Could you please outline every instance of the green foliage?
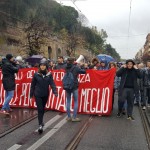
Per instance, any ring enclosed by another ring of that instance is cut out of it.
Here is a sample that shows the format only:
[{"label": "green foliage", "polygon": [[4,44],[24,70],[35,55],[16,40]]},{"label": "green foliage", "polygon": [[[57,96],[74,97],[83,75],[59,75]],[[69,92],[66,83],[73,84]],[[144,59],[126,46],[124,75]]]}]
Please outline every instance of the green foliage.
[{"label": "green foliage", "polygon": [[1,0],[0,5],[0,14],[1,18],[0,23],[0,29],[6,28],[10,24],[16,26],[19,21],[26,24],[25,32],[27,33],[28,47],[30,49],[29,54],[30,55],[39,51],[42,44],[44,44],[45,38],[48,38],[48,34],[55,35],[61,37],[63,41],[67,42],[68,49],[66,50],[71,56],[72,52],[75,54],[76,47],[80,45],[84,47],[96,55],[100,53],[106,53],[112,56],[117,59],[121,59],[119,55],[114,48],[112,48],[110,44],[106,44],[107,33],[103,29],[99,32],[96,27],[89,28],[81,25],[82,23],[79,15],[75,8],[67,6],[63,6],[55,1],[51,0]]},{"label": "green foliage", "polygon": [[104,48],[105,49],[105,53],[112,56],[114,58],[116,59],[114,60],[120,61],[121,57],[120,59],[120,56],[116,51],[110,44],[106,44]]}]

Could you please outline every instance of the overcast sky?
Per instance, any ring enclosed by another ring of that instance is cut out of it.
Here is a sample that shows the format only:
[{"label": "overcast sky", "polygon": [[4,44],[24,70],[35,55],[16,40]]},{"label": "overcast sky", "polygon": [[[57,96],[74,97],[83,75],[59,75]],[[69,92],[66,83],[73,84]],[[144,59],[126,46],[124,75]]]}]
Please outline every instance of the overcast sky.
[{"label": "overcast sky", "polygon": [[[70,0],[57,0],[57,3],[61,1],[62,5],[68,5],[74,7],[78,10],[79,9],[88,19],[90,23],[90,26],[97,26],[98,30],[104,29],[107,33],[108,34],[107,43],[110,43],[116,50],[120,55],[123,58],[134,58],[139,49],[142,48],[145,42],[147,34],[150,32],[150,0],[76,0],[74,5],[72,1]],[[130,14],[130,2],[131,4],[131,17],[129,14]],[[129,16],[130,16],[130,27],[129,24]],[[78,9],[74,6],[76,5]]]}]

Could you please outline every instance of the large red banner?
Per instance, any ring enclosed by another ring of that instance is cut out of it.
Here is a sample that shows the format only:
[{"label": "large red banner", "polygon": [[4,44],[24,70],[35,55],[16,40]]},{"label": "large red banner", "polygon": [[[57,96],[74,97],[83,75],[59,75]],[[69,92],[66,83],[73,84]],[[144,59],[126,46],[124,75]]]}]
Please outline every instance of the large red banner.
[{"label": "large red banner", "polygon": [[[94,114],[109,115],[111,114],[113,89],[114,83],[115,69],[112,69],[107,71],[89,70],[86,71],[86,74],[80,74],[79,77],[79,90],[78,99],[79,103],[78,108],[78,113],[90,114]],[[15,94],[13,98],[10,103],[11,107],[19,107],[32,108],[36,108],[36,106],[34,98],[30,99],[30,91],[31,81],[34,74],[37,70],[36,68],[29,68],[27,69],[20,69],[18,73],[17,75],[16,73],[16,87]],[[58,92],[58,97],[57,97],[53,94],[51,88],[50,91],[48,101],[46,107],[46,109],[53,110],[57,110],[63,112],[67,111],[66,110],[66,93],[64,89],[63,91],[62,84],[62,79],[64,75],[64,71],[62,70],[54,70],[56,71],[52,71],[53,76]],[[0,69],[0,105],[1,107],[3,103],[5,98],[5,90],[3,89],[2,78],[2,73]],[[73,112],[73,97],[71,101],[72,103],[71,109]]]}]

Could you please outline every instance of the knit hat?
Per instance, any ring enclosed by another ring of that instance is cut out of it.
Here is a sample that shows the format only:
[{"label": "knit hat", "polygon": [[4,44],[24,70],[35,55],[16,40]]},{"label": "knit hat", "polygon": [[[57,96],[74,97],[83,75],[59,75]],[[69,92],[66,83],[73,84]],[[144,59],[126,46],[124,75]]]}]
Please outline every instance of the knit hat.
[{"label": "knit hat", "polygon": [[135,63],[132,59],[128,59],[127,61],[126,59],[126,64],[129,64],[127,63],[132,62],[134,66],[135,64]]},{"label": "knit hat", "polygon": [[7,54],[6,57],[9,61],[11,58],[13,58],[13,55],[11,54]]},{"label": "knit hat", "polygon": [[48,70],[48,65],[47,61],[40,61],[39,66],[40,68],[41,65],[45,65]]}]

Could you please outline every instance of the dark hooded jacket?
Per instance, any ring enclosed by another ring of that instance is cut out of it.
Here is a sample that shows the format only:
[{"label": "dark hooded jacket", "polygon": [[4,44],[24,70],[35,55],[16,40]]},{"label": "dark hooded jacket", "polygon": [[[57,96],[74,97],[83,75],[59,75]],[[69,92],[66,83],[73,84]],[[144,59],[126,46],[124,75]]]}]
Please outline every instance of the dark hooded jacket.
[{"label": "dark hooded jacket", "polygon": [[[121,77],[121,79],[118,93],[119,95],[122,94],[123,89],[125,85],[128,73],[128,70],[130,69],[124,68],[123,67],[119,69],[116,74],[118,77]],[[131,71],[130,74],[132,76],[133,82],[133,86],[134,90],[138,90],[139,88],[137,81],[137,78],[142,78],[142,75],[139,69],[135,69],[133,68],[129,71]]]},{"label": "dark hooded jacket", "polygon": [[15,73],[17,73],[19,69],[19,66],[14,63],[13,63],[6,59],[6,60],[2,62],[2,70],[3,78],[2,80],[4,88],[6,91],[10,91],[15,90]]}]

